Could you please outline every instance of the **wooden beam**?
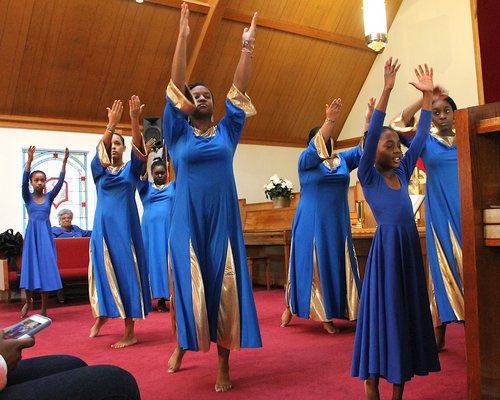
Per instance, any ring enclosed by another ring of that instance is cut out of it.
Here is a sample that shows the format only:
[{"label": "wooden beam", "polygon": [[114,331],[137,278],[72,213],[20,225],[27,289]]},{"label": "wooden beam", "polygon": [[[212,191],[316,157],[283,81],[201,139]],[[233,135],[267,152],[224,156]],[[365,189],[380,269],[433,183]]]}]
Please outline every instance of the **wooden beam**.
[{"label": "wooden beam", "polygon": [[211,6],[206,2],[194,0],[144,0],[149,3],[180,9],[183,2],[187,3],[190,11],[206,14],[208,14],[210,10]]},{"label": "wooden beam", "polygon": [[[335,44],[347,46],[369,52],[372,52],[366,45],[364,40],[344,35],[337,34],[330,32],[298,24],[265,18],[259,17],[256,25],[270,29],[314,39],[320,40]],[[232,9],[227,9],[224,13],[224,19],[248,24],[251,20],[253,15],[244,14]]]},{"label": "wooden beam", "polygon": [[360,137],[356,137],[343,140],[335,140],[334,144],[334,148],[337,149],[351,148],[357,146],[360,142],[362,138],[361,135]]},{"label": "wooden beam", "polygon": [[[103,134],[105,129],[105,121],[98,122],[92,121],[60,119],[39,117],[12,115],[0,115],[0,127],[26,129],[45,130],[62,131],[86,133],[98,133]],[[131,135],[131,128],[130,124],[120,124],[117,129],[118,132],[125,135]]]},{"label": "wooden beam", "polygon": [[476,72],[476,76],[478,95],[478,101],[480,105],[485,104],[484,97],[484,91],[482,71],[482,67],[480,45],[479,30],[478,26],[477,9],[477,0],[470,0],[471,13],[472,25],[473,37],[475,60]]},{"label": "wooden beam", "polygon": [[223,1],[217,0],[210,0],[210,9],[204,21],[202,29],[190,56],[186,71],[186,82],[191,81],[194,75],[196,80],[195,72],[197,72],[202,66],[203,60],[206,60],[209,56],[211,52],[211,47],[214,41],[217,31],[220,27],[220,25],[225,8]]}]

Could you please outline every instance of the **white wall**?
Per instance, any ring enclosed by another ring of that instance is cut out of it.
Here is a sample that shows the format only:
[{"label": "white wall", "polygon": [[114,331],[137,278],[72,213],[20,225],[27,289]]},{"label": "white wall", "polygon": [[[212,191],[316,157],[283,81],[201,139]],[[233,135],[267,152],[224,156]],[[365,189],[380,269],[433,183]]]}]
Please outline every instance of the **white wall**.
[{"label": "white wall", "polygon": [[343,128],[339,138],[344,139],[357,136],[362,130],[367,100],[371,97],[379,97],[383,86],[383,64],[391,56],[399,58],[401,66],[387,111],[387,117],[391,118],[403,110],[408,105],[420,97],[420,93],[406,82],[415,80],[413,69],[420,63],[426,63],[434,67],[434,82],[446,87],[459,108],[471,107],[478,104],[478,99],[470,4],[470,0],[403,0],[399,10],[388,34],[388,44],[383,54],[378,55]]},{"label": "white wall", "polygon": [[[95,134],[23,129],[0,128],[0,165],[2,188],[2,194],[0,198],[0,233],[9,228],[22,232],[22,218],[23,202],[21,194],[22,168],[22,149],[34,145],[41,149],[63,150],[67,146],[70,150],[89,151],[88,162],[89,170],[87,171],[89,196],[88,200],[89,228],[92,224],[96,201],[96,195],[90,169],[90,163],[95,154],[95,148],[102,135]],[[246,198],[248,202],[255,202],[266,201],[263,188],[271,175],[275,173],[292,181],[297,192],[299,190],[297,163],[298,157],[303,149],[266,146],[248,145],[240,144],[237,150],[234,161],[235,180],[240,198]],[[142,212],[142,204],[136,195],[139,212]],[[130,149],[131,137],[125,137],[128,149]],[[123,157],[126,162],[131,156],[128,150]]]}]

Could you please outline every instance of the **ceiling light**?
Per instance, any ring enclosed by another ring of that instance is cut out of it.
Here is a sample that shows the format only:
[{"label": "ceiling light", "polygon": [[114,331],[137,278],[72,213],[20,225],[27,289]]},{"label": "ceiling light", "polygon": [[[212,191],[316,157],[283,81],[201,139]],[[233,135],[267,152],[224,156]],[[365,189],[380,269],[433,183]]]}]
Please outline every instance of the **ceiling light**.
[{"label": "ceiling light", "polygon": [[387,43],[387,21],[384,0],[363,0],[364,27],[365,31],[365,39],[368,46],[370,48],[376,52],[381,52],[385,47]]}]

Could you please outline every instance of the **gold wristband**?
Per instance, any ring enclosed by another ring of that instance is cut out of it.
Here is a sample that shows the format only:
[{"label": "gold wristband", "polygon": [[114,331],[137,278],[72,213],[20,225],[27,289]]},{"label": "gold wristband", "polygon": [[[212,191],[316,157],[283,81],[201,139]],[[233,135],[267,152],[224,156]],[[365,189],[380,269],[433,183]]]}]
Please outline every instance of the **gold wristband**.
[{"label": "gold wristband", "polygon": [[106,127],[106,131],[108,131],[112,133],[115,131],[115,127],[110,127],[108,124]]},{"label": "gold wristband", "polygon": [[325,123],[328,124],[334,124],[335,122],[336,121],[331,119],[327,117],[326,116]]},{"label": "gold wristband", "polygon": [[243,52],[252,53],[254,49],[255,39],[245,40],[244,38],[242,41],[242,50]]}]

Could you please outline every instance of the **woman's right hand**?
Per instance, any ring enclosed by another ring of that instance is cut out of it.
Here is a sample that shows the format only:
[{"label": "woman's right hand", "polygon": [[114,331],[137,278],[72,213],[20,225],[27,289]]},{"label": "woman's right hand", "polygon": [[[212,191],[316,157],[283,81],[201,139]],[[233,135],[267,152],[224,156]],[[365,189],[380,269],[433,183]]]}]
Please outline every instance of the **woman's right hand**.
[{"label": "woman's right hand", "polygon": [[179,24],[179,35],[185,38],[189,36],[190,32],[189,21],[189,9],[187,3],[182,3],[181,8],[181,14]]},{"label": "woman's right hand", "polygon": [[376,98],[372,98],[374,97],[370,98],[367,104],[367,108],[365,112],[365,122],[369,124],[374,111],[375,107]]},{"label": "woman's right hand", "polygon": [[111,108],[107,107],[108,115],[108,128],[114,129],[119,122],[120,122],[123,111],[123,104],[121,100],[115,100]]},{"label": "woman's right hand", "polygon": [[325,112],[327,121],[331,121],[335,122],[338,118],[340,114],[342,107],[342,100],[339,98],[337,98],[332,101],[330,105],[326,104],[325,107]]}]

